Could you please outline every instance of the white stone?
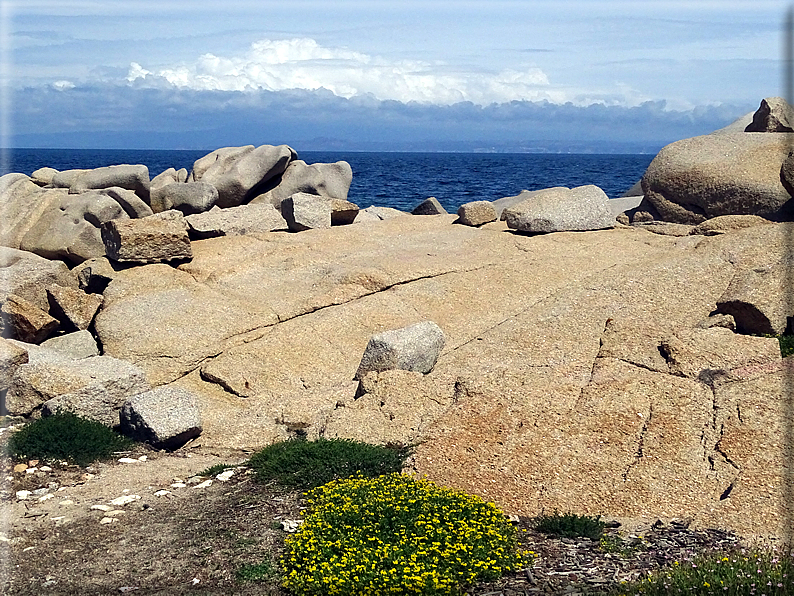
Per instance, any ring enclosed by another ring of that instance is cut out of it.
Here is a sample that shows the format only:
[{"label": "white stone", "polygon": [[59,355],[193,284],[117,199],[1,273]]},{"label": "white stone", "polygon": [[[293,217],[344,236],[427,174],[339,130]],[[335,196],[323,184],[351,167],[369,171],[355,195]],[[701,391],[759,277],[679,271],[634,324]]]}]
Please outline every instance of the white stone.
[{"label": "white stone", "polygon": [[216,476],[216,479],[222,482],[226,482],[227,481],[233,476],[234,472],[234,470],[226,470]]},{"label": "white stone", "polygon": [[16,496],[18,500],[27,500],[28,498],[32,493],[31,491],[25,490],[21,490],[16,492]]},{"label": "white stone", "polygon": [[185,483],[181,482],[177,482],[170,485],[173,488],[185,488],[187,485]]},{"label": "white stone", "polygon": [[108,517],[103,517],[100,521],[99,523],[104,525],[106,524],[110,524],[118,520],[114,519],[116,518]]},{"label": "white stone", "polygon": [[61,501],[59,504],[59,506],[67,506],[74,505],[74,501],[70,499],[68,499]]},{"label": "white stone", "polygon": [[125,457],[124,457],[117,460],[121,463],[138,463],[139,460],[131,458]]},{"label": "white stone", "polygon": [[110,506],[101,504],[96,504],[98,505],[94,505],[89,509],[93,510],[97,510],[105,512],[112,510]]},{"label": "white stone", "polygon": [[112,505],[118,506],[122,506],[133,502],[142,498],[138,495],[126,495],[119,497],[108,502]]},{"label": "white stone", "polygon": [[154,495],[155,496],[159,497],[164,496],[171,494],[171,492],[163,489],[155,492]]},{"label": "white stone", "polygon": [[192,488],[206,488],[212,485],[213,481],[212,479],[209,479],[196,485]]},{"label": "white stone", "polygon": [[40,497],[39,497],[38,501],[41,502],[43,502],[50,499],[54,497],[54,495],[50,493],[51,494],[46,494]]}]

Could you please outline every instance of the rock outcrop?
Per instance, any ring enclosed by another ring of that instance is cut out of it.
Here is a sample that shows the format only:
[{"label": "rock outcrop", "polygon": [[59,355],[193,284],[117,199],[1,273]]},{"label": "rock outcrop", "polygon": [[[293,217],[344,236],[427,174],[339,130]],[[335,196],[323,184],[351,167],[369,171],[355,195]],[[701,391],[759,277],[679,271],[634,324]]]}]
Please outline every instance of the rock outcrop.
[{"label": "rock outcrop", "polygon": [[770,97],[762,100],[759,109],[754,113],[752,121],[745,129],[745,132],[770,132],[772,133],[783,132],[789,133],[794,132],[794,111],[790,105],[782,97]]},{"label": "rock outcrop", "polygon": [[608,197],[601,189],[593,185],[571,188],[553,188],[534,192],[530,197],[504,210],[503,215],[508,227],[517,231],[535,233],[540,232],[583,231],[609,228],[615,226],[615,218],[608,206]]}]

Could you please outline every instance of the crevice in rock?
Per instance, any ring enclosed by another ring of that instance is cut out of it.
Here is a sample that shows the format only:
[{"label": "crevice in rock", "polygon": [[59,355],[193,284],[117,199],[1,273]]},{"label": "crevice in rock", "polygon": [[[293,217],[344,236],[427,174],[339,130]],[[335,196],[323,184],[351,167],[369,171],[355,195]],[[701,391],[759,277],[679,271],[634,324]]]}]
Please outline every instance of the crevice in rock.
[{"label": "crevice in rock", "polygon": [[[229,393],[238,397],[248,397],[245,395],[241,394],[236,391],[226,382],[222,379],[211,374],[204,370],[199,366],[201,379],[207,382],[217,384],[228,393]],[[248,382],[246,381],[246,387],[248,386]]]},{"label": "crevice in rock", "polygon": [[642,458],[644,454],[643,452],[644,446],[644,438],[653,415],[653,406],[651,405],[649,409],[649,413],[646,419],[644,420],[643,425],[639,433],[637,448],[634,456],[634,460],[630,462],[626,469],[622,475],[624,482],[628,480],[628,477],[631,470]]},{"label": "crevice in rock", "polygon": [[721,494],[719,498],[720,501],[724,500],[728,498],[729,498],[731,492],[734,486],[734,482],[731,482],[727,487]]},{"label": "crevice in rock", "polygon": [[736,405],[737,417],[739,422],[743,424],[743,420],[741,414],[740,404],[737,403]]},{"label": "crevice in rock", "polygon": [[722,449],[720,445],[724,430],[724,425],[721,425],[720,430],[720,438],[717,442],[714,447],[714,451],[724,458],[724,460],[735,469],[740,472],[741,467],[728,457],[727,453]]}]

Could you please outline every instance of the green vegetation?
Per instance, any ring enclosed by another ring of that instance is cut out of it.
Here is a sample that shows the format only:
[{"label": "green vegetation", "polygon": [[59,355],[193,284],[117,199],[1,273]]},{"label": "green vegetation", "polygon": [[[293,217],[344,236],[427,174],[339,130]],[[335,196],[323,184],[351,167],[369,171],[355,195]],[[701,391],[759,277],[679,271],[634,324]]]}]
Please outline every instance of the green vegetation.
[{"label": "green vegetation", "polygon": [[331,482],[307,493],[308,513],[300,530],[286,539],[286,550],[282,560],[284,587],[298,595],[378,595],[387,593],[429,595],[461,594],[464,587],[478,581],[496,579],[505,572],[521,568],[525,557],[517,550],[516,530],[496,506],[479,498],[438,486],[427,480],[417,480],[402,474],[394,473],[375,478],[357,477]]},{"label": "green vegetation", "polygon": [[333,480],[347,478],[357,474],[370,477],[401,471],[404,463],[410,452],[410,448],[393,449],[345,439],[326,439],[320,438],[315,441],[308,441],[303,438],[297,438],[270,445],[253,455],[247,465],[254,470],[256,480],[263,483],[274,481],[283,486],[302,489],[308,489],[325,484]]},{"label": "green vegetation", "polygon": [[790,355],[794,354],[794,335],[778,335],[777,338],[779,342],[781,351],[781,356],[785,358]]},{"label": "green vegetation", "polygon": [[236,467],[235,465],[223,464],[216,464],[209,467],[197,474],[198,476],[209,477],[214,477],[223,472],[229,469],[232,469]]},{"label": "green vegetation", "polygon": [[666,596],[670,594],[744,596],[752,595],[761,596],[794,596],[794,557],[791,552],[783,554],[772,551],[756,551],[748,552],[743,550],[730,553],[702,555],[689,560],[676,561],[672,567],[658,572],[641,581],[629,584],[624,584],[613,590],[610,594],[628,596],[638,595],[653,596]]},{"label": "green vegetation", "polygon": [[265,561],[258,564],[246,565],[237,570],[236,575],[238,581],[266,581],[278,577],[278,569],[276,565],[270,561]]},{"label": "green vegetation", "polygon": [[53,415],[31,422],[10,437],[8,445],[9,454],[17,458],[26,459],[35,458],[52,462],[64,460],[81,466],[85,466],[97,460],[112,458],[114,452],[128,450],[134,442],[115,432],[101,423],[83,418],[71,412],[59,412]]},{"label": "green vegetation", "polygon": [[601,521],[600,516],[593,516],[579,515],[568,512],[563,515],[556,510],[552,515],[541,515],[534,519],[534,528],[538,531],[546,534],[568,538],[586,537],[595,540],[599,540],[605,527],[605,522]]}]

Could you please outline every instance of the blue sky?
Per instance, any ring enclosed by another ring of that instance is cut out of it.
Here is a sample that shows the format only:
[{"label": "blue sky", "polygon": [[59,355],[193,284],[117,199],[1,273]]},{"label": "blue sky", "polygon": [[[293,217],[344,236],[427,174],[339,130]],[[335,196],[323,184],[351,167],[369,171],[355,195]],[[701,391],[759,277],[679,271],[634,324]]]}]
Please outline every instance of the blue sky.
[{"label": "blue sky", "polygon": [[712,130],[757,107],[762,97],[781,94],[781,29],[787,1],[554,0],[424,1],[292,0],[288,2],[229,0],[222,2],[159,0],[26,0],[2,3],[5,142],[21,146],[116,146],[213,148],[222,144],[286,142],[306,148],[442,148],[520,147],[544,142],[660,144]]}]

